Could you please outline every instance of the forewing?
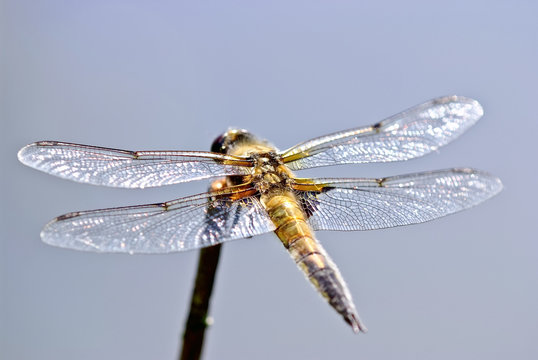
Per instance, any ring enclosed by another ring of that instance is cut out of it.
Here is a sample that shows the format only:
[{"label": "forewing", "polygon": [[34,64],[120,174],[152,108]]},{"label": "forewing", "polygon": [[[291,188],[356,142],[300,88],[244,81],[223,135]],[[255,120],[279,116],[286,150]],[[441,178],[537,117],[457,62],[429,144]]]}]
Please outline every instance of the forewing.
[{"label": "forewing", "polygon": [[42,240],[51,245],[72,249],[102,252],[145,253],[165,253],[191,250],[213,245],[229,240],[248,237],[273,231],[274,226],[263,207],[256,196],[242,196],[241,192],[231,192],[221,191],[218,196],[209,193],[192,196],[165,203],[70,213],[59,217],[47,224],[41,233]]},{"label": "forewing", "polygon": [[309,222],[314,230],[371,230],[425,222],[472,207],[492,197],[502,190],[502,183],[498,178],[482,171],[470,169],[450,169],[377,179],[317,179],[313,180],[320,191],[297,191],[298,198],[309,218]]},{"label": "forewing", "polygon": [[43,141],[28,145],[21,149],[18,154],[19,160],[26,165],[53,175],[79,182],[115,187],[134,188],[154,187],[220,176],[250,174],[251,161],[243,158],[208,152],[156,151],[130,151],[67,143],[51,141]]},{"label": "forewing", "polygon": [[450,96],[435,99],[412,108],[371,126],[353,129],[317,138],[300,144],[282,153],[283,161],[293,170],[332,165],[352,163],[387,162],[405,160],[425,155],[435,150],[453,140],[463,133],[483,115],[483,110],[479,103],[475,100],[459,96]]}]

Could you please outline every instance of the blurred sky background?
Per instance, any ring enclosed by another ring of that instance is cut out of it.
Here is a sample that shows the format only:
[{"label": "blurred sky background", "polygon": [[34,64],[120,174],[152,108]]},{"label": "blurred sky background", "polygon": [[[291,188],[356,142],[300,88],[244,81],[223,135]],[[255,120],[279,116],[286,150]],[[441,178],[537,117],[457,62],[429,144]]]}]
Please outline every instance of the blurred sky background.
[{"label": "blurred sky background", "polygon": [[405,163],[341,166],[301,172],[300,176],[378,177],[466,165],[488,171],[502,178],[505,188],[500,195],[471,210],[425,224],[370,232],[319,232],[318,237],[343,272],[369,333],[356,335],[314,291],[273,234],[224,244],[211,310],[215,322],[206,335],[205,359],[343,358],[350,359],[538,359],[538,248],[536,232],[537,164],[538,4],[534,1],[255,1],[47,1],[3,0],[0,9],[1,222],[0,357],[6,359],[172,359],[176,356],[190,297],[198,252],[153,256],[132,256],[77,252],[46,246],[38,238],[42,226],[54,217],[70,211],[164,201],[204,191],[207,181],[145,190],[124,190],[77,184],[24,167],[15,156],[21,146],[39,140],[57,140],[136,150],[208,150],[213,138],[231,126],[243,127],[268,139],[281,149],[326,133],[372,123],[434,97],[455,93],[478,99],[485,109],[485,117],[465,134],[438,153]]}]

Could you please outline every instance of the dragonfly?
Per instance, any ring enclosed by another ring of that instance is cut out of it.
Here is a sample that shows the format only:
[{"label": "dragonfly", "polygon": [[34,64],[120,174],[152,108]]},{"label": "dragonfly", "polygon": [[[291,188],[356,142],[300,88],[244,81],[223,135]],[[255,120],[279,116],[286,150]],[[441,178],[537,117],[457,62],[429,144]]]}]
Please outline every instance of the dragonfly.
[{"label": "dragonfly", "polygon": [[492,197],[503,189],[500,179],[486,172],[469,168],[456,168],[380,178],[301,178],[295,176],[294,171],[323,166],[400,161],[417,158],[435,151],[458,137],[482,117],[483,109],[477,101],[463,96],[445,96],[428,101],[374,124],[334,133],[303,142],[283,151],[243,129],[231,129],[215,139],[209,151],[131,151],[54,141],[39,141],[23,147],[18,154],[19,160],[26,165],[59,177],[83,183],[124,188],[145,188],[215,178],[208,192],[161,203],[72,212],[55,218],[45,226],[40,235],[44,243],[65,248],[98,252],[129,253],[167,253],[199,249],[228,241],[274,232],[297,265],[326,301],[337,311],[356,333],[367,331],[358,314],[350,292],[339,270],[315,236],[315,231],[323,230],[344,231],[371,230],[425,222],[472,207]]}]

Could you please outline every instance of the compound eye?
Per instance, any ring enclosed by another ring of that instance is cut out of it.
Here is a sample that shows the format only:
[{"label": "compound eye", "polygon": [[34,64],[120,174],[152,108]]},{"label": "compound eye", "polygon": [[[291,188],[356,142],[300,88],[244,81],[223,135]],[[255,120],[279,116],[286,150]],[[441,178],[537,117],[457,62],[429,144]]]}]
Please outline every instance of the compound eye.
[{"label": "compound eye", "polygon": [[226,138],[225,134],[223,134],[219,136],[213,141],[211,148],[211,152],[221,153],[225,153],[226,152],[226,148],[225,144]]}]

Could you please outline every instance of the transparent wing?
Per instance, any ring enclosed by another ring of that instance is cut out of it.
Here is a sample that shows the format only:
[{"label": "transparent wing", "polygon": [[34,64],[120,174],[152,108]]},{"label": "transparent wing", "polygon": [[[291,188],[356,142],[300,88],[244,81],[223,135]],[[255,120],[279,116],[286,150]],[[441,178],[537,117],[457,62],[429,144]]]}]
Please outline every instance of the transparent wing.
[{"label": "transparent wing", "polygon": [[358,128],[332,134],[307,141],[291,148],[282,153],[283,160],[293,170],[322,166],[350,163],[385,162],[405,160],[425,155],[435,150],[453,140],[463,133],[483,115],[483,109],[477,101],[459,96],[450,96],[435,99],[393,116],[372,126]]},{"label": "transparent wing", "polygon": [[237,199],[243,193],[222,191],[217,196],[213,192],[183,198],[165,203],[69,213],[59,217],[47,224],[41,233],[42,240],[51,245],[72,249],[102,252],[146,253],[163,253],[185,251],[218,244],[224,241],[248,237],[273,231],[274,226],[263,207],[255,196],[247,196]]},{"label": "transparent wing", "polygon": [[134,188],[154,187],[220,176],[249,174],[252,163],[248,159],[208,152],[154,151],[130,151],[51,141],[43,141],[28,145],[21,149],[18,154],[19,160],[26,165],[53,175],[79,182],[115,187]]},{"label": "transparent wing", "polygon": [[501,180],[487,173],[471,169],[450,169],[437,171],[412,174],[381,179],[312,179],[320,191],[297,191],[298,198],[309,217],[309,222],[314,230],[371,230],[424,222],[463,210],[476,205],[492,197],[502,190]]}]

